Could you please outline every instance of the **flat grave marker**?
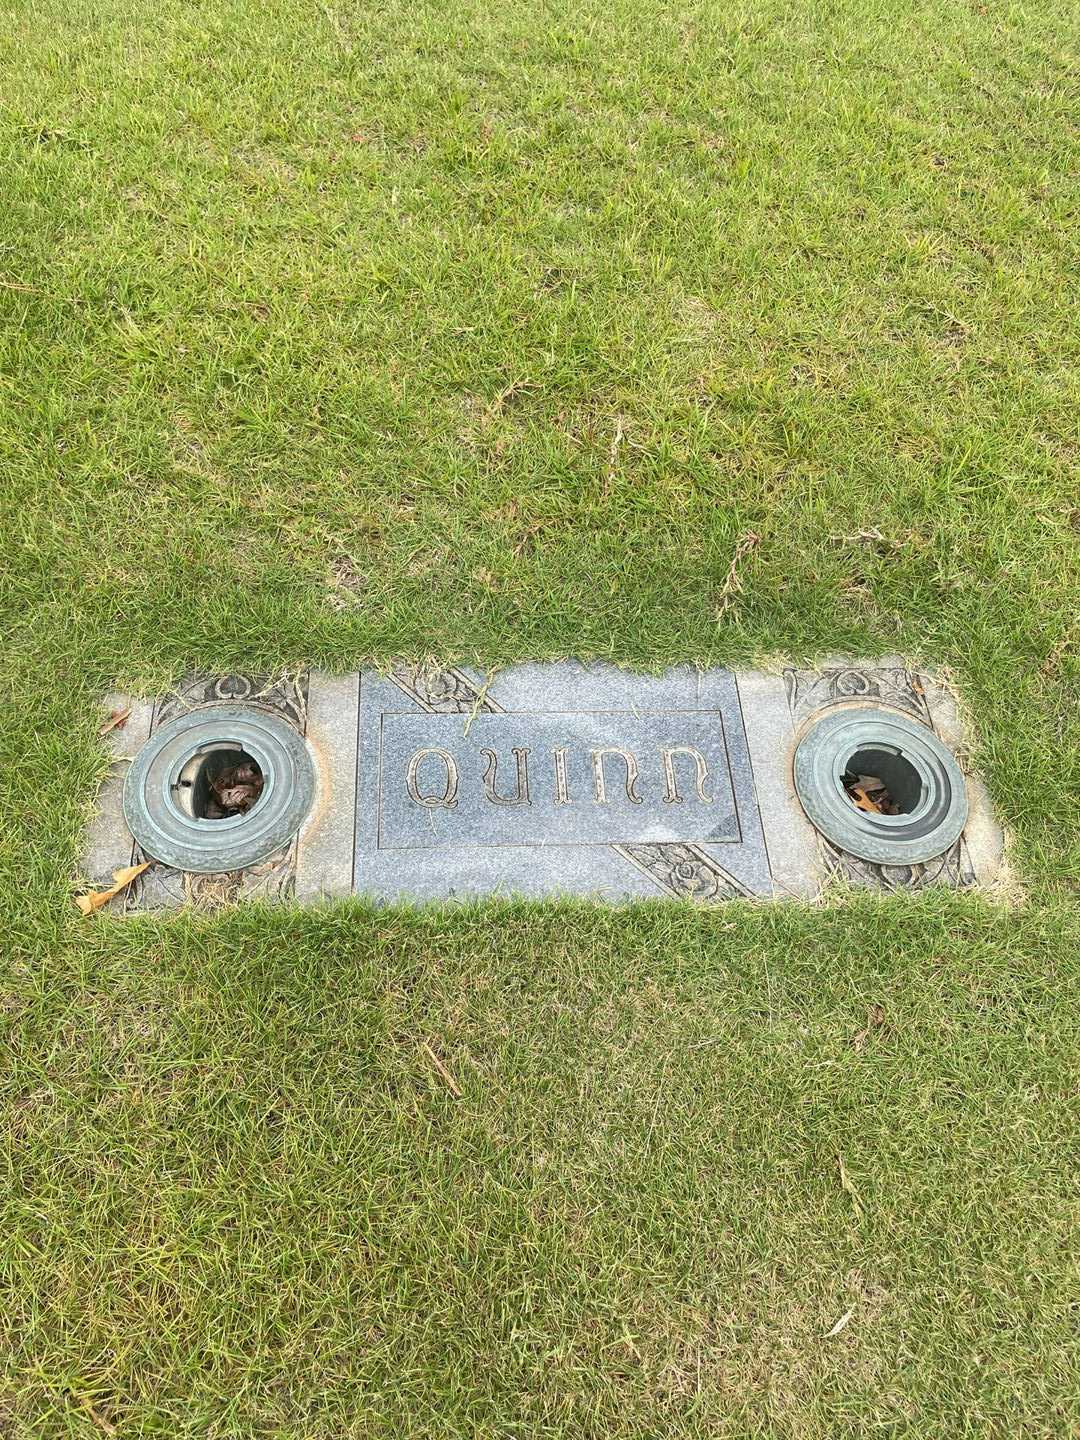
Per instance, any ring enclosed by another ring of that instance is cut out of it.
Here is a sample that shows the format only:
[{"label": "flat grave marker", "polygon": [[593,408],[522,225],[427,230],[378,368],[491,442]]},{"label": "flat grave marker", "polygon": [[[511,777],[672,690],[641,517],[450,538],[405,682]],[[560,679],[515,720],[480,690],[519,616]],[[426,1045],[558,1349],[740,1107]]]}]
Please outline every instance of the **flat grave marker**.
[{"label": "flat grave marker", "polygon": [[[156,860],[121,902],[129,911],[258,895],[309,900],[353,893],[385,902],[443,900],[492,895],[577,895],[612,901],[668,897],[695,900],[813,898],[838,879],[863,888],[913,890],[929,885],[988,886],[1002,878],[1002,838],[978,777],[961,773],[963,740],[952,694],[932,678],[892,660],[778,672],[672,669],[656,676],[570,661],[519,665],[488,674],[469,668],[404,665],[346,675],[191,677],[170,697],[133,704],[130,725],[105,741],[133,762],[126,794],[120,773],[106,780],[83,871],[92,882],[143,858]],[[849,718],[869,755],[877,733],[899,754],[889,772],[905,779],[905,813],[869,817],[851,810],[842,786]],[[261,813],[293,815],[280,790],[294,770],[273,747],[290,734],[302,745],[303,814],[298,830],[269,855]],[[221,815],[216,802],[238,764],[266,768],[250,812]],[[221,875],[212,855],[228,854],[237,868]],[[245,863],[244,836],[265,837]],[[173,868],[177,855],[194,856],[192,871]],[[266,724],[244,725],[244,714],[270,716]]]},{"label": "flat grave marker", "polygon": [[587,894],[618,898],[657,893],[658,867],[671,870],[667,890],[712,894],[770,894],[772,887],[735,678],[728,672],[673,671],[662,677],[627,677],[622,671],[564,663],[558,666],[522,666],[481,683],[461,669],[432,675],[407,666],[386,677],[364,674],[360,682],[355,882],[357,890],[384,898],[440,898],[462,893]]}]

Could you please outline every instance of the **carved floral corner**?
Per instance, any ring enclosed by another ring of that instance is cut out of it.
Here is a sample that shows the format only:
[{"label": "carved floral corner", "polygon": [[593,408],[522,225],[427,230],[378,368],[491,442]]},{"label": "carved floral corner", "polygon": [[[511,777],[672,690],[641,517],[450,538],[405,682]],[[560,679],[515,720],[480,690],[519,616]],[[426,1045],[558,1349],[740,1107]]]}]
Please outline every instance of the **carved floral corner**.
[{"label": "carved floral corner", "polygon": [[839,880],[856,887],[881,892],[913,892],[939,886],[954,889],[967,889],[976,885],[976,876],[963,841],[959,839],[942,855],[930,861],[908,866],[879,864],[863,860],[843,850],[823,837],[819,837],[826,870],[831,881]]},{"label": "carved floral corner", "polygon": [[663,890],[676,897],[700,902],[719,901],[748,897],[750,893],[723,870],[706,851],[694,845],[678,843],[654,844],[624,844],[613,845],[614,850],[628,860],[651,879]]},{"label": "carved floral corner", "polygon": [[[148,911],[176,909],[185,906],[206,910],[226,907],[242,900],[261,899],[280,901],[290,899],[295,887],[298,845],[296,839],[262,862],[238,871],[208,874],[178,870],[156,862],[133,882],[127,893],[125,911]],[[133,862],[137,864],[151,858],[136,845]]]},{"label": "carved floral corner", "polygon": [[306,733],[309,680],[307,671],[294,676],[276,676],[259,674],[233,673],[212,676],[195,674],[185,678],[175,691],[159,700],[155,708],[153,723],[154,729],[179,715],[208,706],[220,704],[251,704],[275,711],[302,734]]},{"label": "carved floral corner", "polygon": [[929,726],[931,722],[922,680],[917,674],[899,666],[867,669],[835,667],[823,670],[787,669],[784,673],[789,709],[795,726],[819,710],[848,701],[868,701],[905,712]]},{"label": "carved floral corner", "polygon": [[487,686],[478,687],[464,672],[456,668],[444,669],[416,664],[397,665],[390,671],[389,678],[420,707],[430,713],[502,713],[502,708],[487,693]]}]

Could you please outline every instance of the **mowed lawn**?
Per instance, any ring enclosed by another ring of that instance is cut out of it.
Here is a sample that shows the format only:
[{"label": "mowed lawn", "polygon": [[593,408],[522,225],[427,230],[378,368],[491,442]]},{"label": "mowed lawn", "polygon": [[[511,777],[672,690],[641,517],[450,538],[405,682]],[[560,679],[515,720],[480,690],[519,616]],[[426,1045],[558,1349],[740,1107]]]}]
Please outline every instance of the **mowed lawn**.
[{"label": "mowed lawn", "polygon": [[[0,1436],[334,1440],[385,1437],[1060,1437],[1080,1425],[1076,1308],[1078,728],[1077,95],[1068,9],[1047,3],[702,4],[285,0],[44,0],[8,7],[0,31],[0,1026]],[[125,922],[75,912],[79,837],[105,766],[99,697],[111,688],[156,693],[188,670],[346,668],[395,656],[491,664],[569,654],[641,666],[811,657],[901,653],[947,671],[965,699],[977,762],[1011,836],[1007,896],[841,897],[821,907],[494,905],[442,910],[252,909]]]}]

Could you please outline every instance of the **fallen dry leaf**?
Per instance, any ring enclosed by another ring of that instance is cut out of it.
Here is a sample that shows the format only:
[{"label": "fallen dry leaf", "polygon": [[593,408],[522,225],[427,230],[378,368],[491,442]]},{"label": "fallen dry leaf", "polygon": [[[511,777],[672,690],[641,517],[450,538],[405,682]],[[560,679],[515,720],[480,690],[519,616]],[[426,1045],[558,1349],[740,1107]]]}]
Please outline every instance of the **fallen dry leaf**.
[{"label": "fallen dry leaf", "polygon": [[837,1321],[833,1326],[826,1334],[824,1338],[832,1338],[839,1334],[850,1321],[854,1313],[853,1309],[848,1309]]},{"label": "fallen dry leaf", "polygon": [[883,813],[882,807],[872,796],[864,785],[855,783],[847,787],[848,793],[851,797],[854,805],[861,810],[872,813]]},{"label": "fallen dry leaf", "polygon": [[131,707],[112,711],[109,717],[99,728],[99,735],[103,736],[114,730],[123,728],[131,714]]},{"label": "fallen dry leaf", "polygon": [[205,818],[220,819],[247,812],[262,793],[264,782],[261,770],[255,763],[243,763],[224,770],[210,782],[211,795],[207,800]]},{"label": "fallen dry leaf", "polygon": [[872,1028],[881,1028],[885,1022],[885,1010],[881,1005],[875,1003],[868,1008],[866,1027],[855,1036],[852,1043],[856,1050],[861,1050]]},{"label": "fallen dry leaf", "polygon": [[149,868],[153,862],[149,861],[114,871],[113,876],[113,885],[105,889],[74,897],[75,903],[84,916],[88,916],[100,909],[131,884],[133,880]]},{"label": "fallen dry leaf", "polygon": [[846,771],[841,779],[846,793],[855,807],[866,812],[890,815],[898,814],[900,809],[880,777],[868,775],[854,775]]}]

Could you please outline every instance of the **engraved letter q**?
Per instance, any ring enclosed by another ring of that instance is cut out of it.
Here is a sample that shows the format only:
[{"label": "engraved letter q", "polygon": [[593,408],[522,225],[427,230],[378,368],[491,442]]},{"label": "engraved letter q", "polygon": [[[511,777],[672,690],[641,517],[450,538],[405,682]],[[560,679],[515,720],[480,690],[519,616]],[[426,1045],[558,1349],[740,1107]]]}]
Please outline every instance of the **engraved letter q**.
[{"label": "engraved letter q", "polygon": [[[415,802],[428,808],[455,808],[457,804],[458,774],[456,763],[453,758],[446,750],[439,748],[427,748],[417,751],[412,757],[407,768],[406,787],[410,798]],[[429,756],[437,757],[444,763],[446,774],[444,789],[442,794],[422,795],[418,787],[418,770],[423,760]]]}]

